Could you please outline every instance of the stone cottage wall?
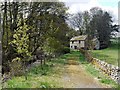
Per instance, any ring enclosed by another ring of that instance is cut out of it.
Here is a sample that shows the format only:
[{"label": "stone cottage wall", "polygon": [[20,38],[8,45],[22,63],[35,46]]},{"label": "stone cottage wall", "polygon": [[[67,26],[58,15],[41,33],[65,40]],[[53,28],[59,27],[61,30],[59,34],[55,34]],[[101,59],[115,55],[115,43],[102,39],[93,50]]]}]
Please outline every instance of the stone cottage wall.
[{"label": "stone cottage wall", "polygon": [[110,77],[112,77],[110,78],[114,80],[114,81],[119,83],[120,85],[120,67],[109,64],[104,61],[98,60],[100,59],[93,58],[92,60],[92,64],[96,66],[95,67],[99,68],[101,70]]}]

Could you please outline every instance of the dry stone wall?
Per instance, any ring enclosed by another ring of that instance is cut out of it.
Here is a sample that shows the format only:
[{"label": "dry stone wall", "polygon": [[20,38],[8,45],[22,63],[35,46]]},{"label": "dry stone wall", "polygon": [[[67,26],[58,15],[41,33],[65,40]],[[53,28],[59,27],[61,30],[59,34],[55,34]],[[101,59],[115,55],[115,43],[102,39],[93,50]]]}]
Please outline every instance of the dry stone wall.
[{"label": "dry stone wall", "polygon": [[109,64],[104,61],[98,60],[100,59],[93,58],[92,60],[92,64],[96,66],[95,67],[99,68],[101,70],[110,77],[116,82],[120,84],[120,67]]},{"label": "dry stone wall", "polygon": [[80,49],[80,51],[83,55],[84,53],[84,55],[88,61],[92,63],[94,66],[102,71],[106,74],[112,79],[116,82],[120,84],[120,67],[112,65],[113,64],[108,64],[107,62],[100,60],[96,58],[93,58],[91,54],[86,50],[82,49]]}]

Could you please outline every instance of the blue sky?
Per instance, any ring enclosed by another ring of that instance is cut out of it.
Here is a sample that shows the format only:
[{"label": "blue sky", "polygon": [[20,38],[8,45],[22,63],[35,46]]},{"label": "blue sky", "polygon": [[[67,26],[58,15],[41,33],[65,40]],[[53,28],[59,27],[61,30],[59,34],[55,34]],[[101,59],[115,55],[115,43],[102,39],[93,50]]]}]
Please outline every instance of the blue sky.
[{"label": "blue sky", "polygon": [[98,3],[103,6],[107,6],[114,7],[118,6],[118,4],[119,0],[110,0],[112,1],[108,0],[98,0]]},{"label": "blue sky", "polygon": [[69,8],[68,12],[72,14],[75,13],[80,12],[78,11],[82,11],[83,13],[83,11],[91,9],[93,7],[99,7],[103,9],[104,10],[108,11],[113,17],[113,20],[116,24],[118,21],[118,3],[120,0],[59,0],[65,2],[66,4]]}]

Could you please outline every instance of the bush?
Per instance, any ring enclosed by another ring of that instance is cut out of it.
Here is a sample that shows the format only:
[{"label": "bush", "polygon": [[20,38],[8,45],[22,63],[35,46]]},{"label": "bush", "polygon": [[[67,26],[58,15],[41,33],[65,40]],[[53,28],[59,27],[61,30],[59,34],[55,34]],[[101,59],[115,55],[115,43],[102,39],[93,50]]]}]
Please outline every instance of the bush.
[{"label": "bush", "polygon": [[23,75],[24,71],[23,70],[23,66],[21,61],[20,58],[16,57],[18,58],[13,59],[11,63],[9,64],[10,68],[10,72],[12,76],[19,76]]},{"label": "bush", "polygon": [[70,48],[68,47],[64,47],[62,51],[63,54],[70,53]]}]

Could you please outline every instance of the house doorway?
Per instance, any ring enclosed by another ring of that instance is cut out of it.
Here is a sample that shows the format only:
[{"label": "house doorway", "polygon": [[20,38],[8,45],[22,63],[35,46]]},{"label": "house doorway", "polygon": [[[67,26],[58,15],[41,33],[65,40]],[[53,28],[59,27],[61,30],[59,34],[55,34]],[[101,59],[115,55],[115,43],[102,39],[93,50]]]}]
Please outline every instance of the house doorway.
[{"label": "house doorway", "polygon": [[77,46],[74,46],[74,49],[77,49]]}]

